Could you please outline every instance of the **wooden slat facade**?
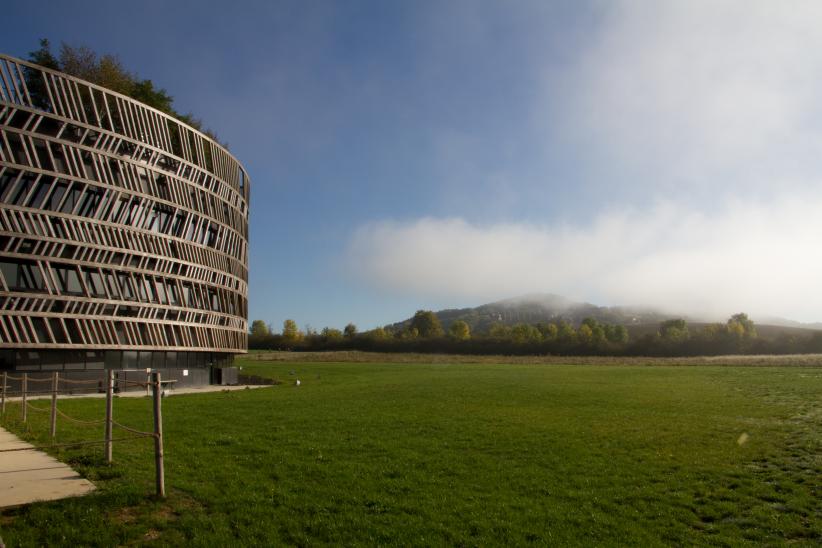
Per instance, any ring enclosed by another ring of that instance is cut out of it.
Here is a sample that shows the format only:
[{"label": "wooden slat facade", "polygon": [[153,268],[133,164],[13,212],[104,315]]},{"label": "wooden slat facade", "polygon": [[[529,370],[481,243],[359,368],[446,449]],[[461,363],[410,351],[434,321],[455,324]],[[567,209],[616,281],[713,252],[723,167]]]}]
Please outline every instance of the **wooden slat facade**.
[{"label": "wooden slat facade", "polygon": [[159,111],[94,84],[0,54],[0,349],[130,350],[241,353],[247,350],[248,217],[249,179],[241,164],[221,145],[200,132]]}]

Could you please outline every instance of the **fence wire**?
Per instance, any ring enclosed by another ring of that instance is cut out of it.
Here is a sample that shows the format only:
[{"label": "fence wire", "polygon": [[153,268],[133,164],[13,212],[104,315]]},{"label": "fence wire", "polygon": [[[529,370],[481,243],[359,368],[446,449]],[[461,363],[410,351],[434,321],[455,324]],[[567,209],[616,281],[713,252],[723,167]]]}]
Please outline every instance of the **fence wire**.
[{"label": "fence wire", "polygon": [[[103,444],[107,443],[106,440],[95,440],[93,441],[77,442],[45,445],[43,446],[35,446],[6,449],[0,449],[0,453],[39,450],[53,448],[76,447],[81,446]],[[111,438],[111,442],[127,441],[132,440],[141,439],[155,436],[152,434],[144,434],[130,437],[120,438]]]},{"label": "fence wire", "polygon": [[112,420],[112,424],[117,427],[127,431],[135,434],[139,434],[153,437],[157,434],[150,432],[140,431],[129,427]]},{"label": "fence wire", "polygon": [[68,420],[79,424],[88,425],[97,425],[105,423],[105,419],[102,419],[90,421],[82,420],[71,417],[63,412],[58,408],[56,409],[57,414]]},{"label": "fence wire", "polygon": [[[6,397],[11,396],[18,395],[22,396],[25,392],[26,395],[41,395],[46,394],[50,395],[56,392],[52,390],[37,390],[39,391],[31,390],[26,390],[24,393],[21,389],[17,391],[6,391]],[[58,395],[60,394],[60,391],[57,391]]]},{"label": "fence wire", "polygon": [[48,412],[50,411],[50,407],[46,408],[44,408],[32,405],[30,402],[26,402],[26,405],[29,409],[40,412]]},{"label": "fence wire", "polygon": [[93,379],[85,381],[79,381],[70,379],[66,379],[60,376],[59,381],[68,384],[86,384],[90,386],[97,387],[104,381],[98,380],[93,380]]},{"label": "fence wire", "polygon": [[88,380],[74,380],[65,378],[60,376],[59,381],[62,382],[72,384],[90,384],[99,385],[103,380],[96,380],[92,379]]},{"label": "fence wire", "polygon": [[134,386],[139,386],[144,388],[150,386],[150,384],[151,383],[134,381],[123,379],[122,380],[118,379],[118,380],[114,382],[117,384],[122,384]]},{"label": "fence wire", "polygon": [[39,379],[37,378],[27,377],[27,381],[30,382],[51,382],[52,378],[51,377]]}]

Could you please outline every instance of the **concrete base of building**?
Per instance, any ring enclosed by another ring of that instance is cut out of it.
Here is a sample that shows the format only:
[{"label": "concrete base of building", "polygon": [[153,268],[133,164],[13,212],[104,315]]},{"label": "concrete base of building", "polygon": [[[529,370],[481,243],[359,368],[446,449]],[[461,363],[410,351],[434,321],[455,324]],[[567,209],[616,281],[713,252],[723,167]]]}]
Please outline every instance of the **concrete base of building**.
[{"label": "concrete base of building", "polygon": [[18,393],[22,387],[21,377],[25,374],[28,380],[27,392],[51,391],[51,385],[48,381],[56,372],[59,377],[59,393],[85,393],[104,392],[107,373],[110,369],[115,372],[115,392],[147,390],[143,385],[148,382],[152,371],[160,372],[164,382],[179,388],[237,384],[237,370],[232,367],[234,355],[224,353],[192,352],[106,350],[102,351],[34,350],[14,350],[2,349],[0,353],[0,374],[7,373],[7,390]]}]

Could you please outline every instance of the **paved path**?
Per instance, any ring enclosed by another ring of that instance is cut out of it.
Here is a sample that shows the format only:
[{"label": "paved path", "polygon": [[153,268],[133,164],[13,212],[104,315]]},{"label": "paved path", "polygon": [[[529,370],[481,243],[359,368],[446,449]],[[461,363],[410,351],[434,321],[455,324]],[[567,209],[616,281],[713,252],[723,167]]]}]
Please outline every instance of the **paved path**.
[{"label": "paved path", "polygon": [[96,488],[91,482],[83,478],[67,465],[60,462],[18,438],[4,429],[0,428],[0,449],[8,449],[29,447],[29,450],[0,453],[0,508],[23,505],[38,501],[54,500],[87,494]]}]

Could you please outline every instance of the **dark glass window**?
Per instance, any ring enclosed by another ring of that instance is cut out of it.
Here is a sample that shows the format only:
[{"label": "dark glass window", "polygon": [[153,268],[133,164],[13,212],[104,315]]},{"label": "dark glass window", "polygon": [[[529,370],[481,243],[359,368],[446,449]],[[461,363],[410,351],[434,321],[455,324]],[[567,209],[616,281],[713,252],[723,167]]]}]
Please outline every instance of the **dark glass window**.
[{"label": "dark glass window", "polygon": [[5,136],[8,142],[8,149],[14,163],[28,165],[23,149],[21,137],[17,133],[11,132],[6,132]]},{"label": "dark glass window", "polygon": [[20,172],[16,170],[7,168],[0,168],[0,200],[5,200],[5,195],[16,179]]},{"label": "dark glass window", "polygon": [[103,285],[102,278],[97,270],[83,269],[85,277],[85,281],[91,296],[98,297],[106,297]]},{"label": "dark glass window", "polygon": [[[151,358],[150,367],[155,368],[162,368],[166,367],[166,359],[165,352],[157,351],[151,353]],[[148,364],[145,365],[148,367]]]},{"label": "dark glass window", "polygon": [[90,217],[94,215],[101,200],[104,192],[100,189],[93,187],[88,187],[83,196],[78,212],[79,215],[86,217]]},{"label": "dark glass window", "polygon": [[27,207],[36,208],[41,208],[44,201],[48,193],[51,189],[52,182],[50,179],[44,180],[41,179],[39,183],[37,184],[37,188],[32,199],[31,199]]},{"label": "dark glass window", "polygon": [[105,352],[104,360],[106,369],[118,369],[121,367],[122,357],[122,351],[110,350]]},{"label": "dark glass window", "polygon": [[120,295],[119,288],[115,276],[112,272],[108,271],[105,274],[106,286],[110,294],[113,299],[119,299]]},{"label": "dark glass window", "polygon": [[51,183],[51,192],[41,205],[40,207],[47,210],[56,211],[68,187],[67,183],[57,180],[56,180]]},{"label": "dark glass window", "polygon": [[217,291],[214,289],[209,288],[208,291],[210,310],[218,312],[221,310],[220,303],[218,296]]},{"label": "dark glass window", "polygon": [[16,365],[18,369],[39,369],[41,362],[40,354],[36,351],[18,351],[16,354]]},{"label": "dark glass window", "polygon": [[65,193],[66,195],[60,210],[63,213],[72,213],[82,196],[82,189],[77,184],[73,184]]},{"label": "dark glass window", "polygon": [[64,324],[65,322],[67,332],[71,340],[70,342],[74,344],[83,344],[83,338],[78,327],[76,319],[72,319],[64,319]]},{"label": "dark glass window", "polygon": [[123,345],[127,344],[126,334],[125,330],[124,323],[120,321],[116,321],[118,322],[114,322],[114,330],[119,344]]},{"label": "dark glass window", "polygon": [[135,351],[122,351],[122,369],[136,369],[138,366],[138,353]]},{"label": "dark glass window", "polygon": [[43,279],[38,265],[34,261],[18,260],[4,260],[0,262],[0,271],[3,275],[10,290],[15,291],[44,291],[44,286]]},{"label": "dark glass window", "polygon": [[31,321],[39,343],[50,343],[52,342],[47,330],[45,320],[39,317],[32,317]]},{"label": "dark glass window", "polygon": [[125,300],[136,300],[135,294],[130,278],[127,274],[122,273],[118,273],[118,277],[122,298]]},{"label": "dark glass window", "polygon": [[55,217],[49,217],[50,222],[54,233],[56,237],[64,239],[68,237],[67,236],[64,225],[62,219]]},{"label": "dark glass window", "polygon": [[35,150],[37,156],[41,166],[43,170],[53,171],[53,165],[50,156],[49,156],[46,142],[41,139],[33,139]]},{"label": "dark glass window", "polygon": [[177,306],[181,304],[179,292],[179,289],[175,280],[168,280],[167,291],[169,298],[170,304]]},{"label": "dark glass window", "polygon": [[52,332],[55,338],[55,343],[67,343],[69,342],[61,323],[59,319],[55,318],[49,318],[49,323]]},{"label": "dark glass window", "polygon": [[58,287],[62,294],[79,296],[84,294],[78,273],[77,268],[73,266],[57,265],[52,265],[58,283]]},{"label": "dark glass window", "polygon": [[168,298],[165,284],[164,280],[158,278],[156,281],[156,291],[158,299],[161,304],[168,304]]},{"label": "dark glass window", "polygon": [[85,359],[87,369],[103,369],[105,365],[106,352],[100,351],[87,351],[86,354],[86,361]]},{"label": "dark glass window", "polygon": [[13,205],[24,206],[25,199],[35,182],[35,178],[32,174],[24,172],[20,178],[13,194],[11,197],[10,201]]}]

